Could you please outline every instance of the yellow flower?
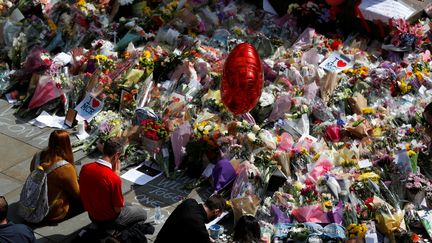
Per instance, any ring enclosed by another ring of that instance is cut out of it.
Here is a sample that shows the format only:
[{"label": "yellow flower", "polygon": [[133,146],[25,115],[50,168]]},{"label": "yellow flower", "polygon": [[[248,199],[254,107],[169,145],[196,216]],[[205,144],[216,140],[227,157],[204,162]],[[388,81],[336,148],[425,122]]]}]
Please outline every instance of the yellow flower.
[{"label": "yellow flower", "polygon": [[382,134],[382,129],[380,127],[376,127],[373,129],[372,136],[375,137],[380,137]]},{"label": "yellow flower", "polygon": [[147,50],[143,52],[142,56],[147,59],[150,59],[151,58],[151,54],[150,51]]},{"label": "yellow flower", "polygon": [[84,0],[78,0],[76,4],[80,7],[82,7],[86,5],[86,1]]},{"label": "yellow flower", "polygon": [[328,200],[324,202],[324,206],[327,208],[331,208],[333,205],[331,201],[329,200]]},{"label": "yellow flower", "polygon": [[415,74],[416,78],[420,81],[423,81],[423,76],[421,72],[420,71],[416,71]]},{"label": "yellow flower", "polygon": [[409,150],[408,153],[409,157],[412,157],[416,155],[416,152],[412,150]]},{"label": "yellow flower", "polygon": [[371,114],[375,113],[375,109],[371,107],[364,107],[366,108],[362,108],[362,113],[365,114]]},{"label": "yellow flower", "polygon": [[365,181],[369,179],[370,179],[375,182],[379,182],[378,181],[380,178],[381,177],[377,174],[373,172],[369,172],[361,174],[358,178],[359,181]]},{"label": "yellow flower", "polygon": [[95,56],[95,58],[98,62],[102,61],[106,61],[108,58],[106,56],[99,54]]},{"label": "yellow flower", "polygon": [[412,86],[406,83],[404,79],[399,82],[399,87],[403,95],[404,94],[405,94],[409,92],[412,88]]}]

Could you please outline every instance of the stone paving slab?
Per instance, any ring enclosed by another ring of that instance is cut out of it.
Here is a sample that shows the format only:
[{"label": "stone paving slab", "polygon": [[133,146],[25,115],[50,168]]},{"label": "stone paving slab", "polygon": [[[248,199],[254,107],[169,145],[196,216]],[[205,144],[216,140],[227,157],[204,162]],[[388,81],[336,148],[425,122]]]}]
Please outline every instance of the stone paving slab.
[{"label": "stone paving slab", "polygon": [[0,165],[0,172],[11,167],[16,165],[28,158],[33,157],[34,153],[38,151],[37,149],[31,146],[24,144],[20,141],[16,139],[10,137],[0,133],[0,156],[1,160]]},{"label": "stone paving slab", "polygon": [[23,142],[27,142],[30,139],[38,136],[47,131],[52,130],[49,128],[39,128],[19,119],[14,116],[14,110],[11,105],[5,109],[0,110],[0,133],[10,136]]},{"label": "stone paving slab", "polygon": [[86,212],[85,212],[76,216],[65,221],[60,222],[56,224],[39,227],[35,228],[34,232],[47,238],[55,242],[60,242],[69,241],[77,235],[82,228],[90,224],[91,222]]},{"label": "stone paving slab", "polygon": [[21,186],[21,182],[14,179],[2,173],[0,173],[0,195],[3,195],[13,191]]},{"label": "stone paving slab", "polygon": [[30,173],[30,164],[33,157],[33,156],[3,171],[2,173],[15,179],[21,182],[22,183],[24,183],[27,177]]}]

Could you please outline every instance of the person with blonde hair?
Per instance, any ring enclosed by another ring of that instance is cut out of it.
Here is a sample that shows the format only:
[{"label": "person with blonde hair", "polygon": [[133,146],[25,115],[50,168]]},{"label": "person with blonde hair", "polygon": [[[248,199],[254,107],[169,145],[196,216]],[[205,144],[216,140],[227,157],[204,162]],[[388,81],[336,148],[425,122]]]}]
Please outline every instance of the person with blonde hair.
[{"label": "person with blonde hair", "polygon": [[33,171],[37,166],[41,166],[44,170],[48,170],[53,165],[61,161],[66,161],[65,165],[57,168],[47,175],[48,201],[50,208],[48,215],[46,216],[44,220],[49,221],[61,221],[72,212],[77,211],[82,207],[81,204],[79,194],[80,194],[77,173],[75,167],[72,149],[68,132],[64,130],[56,130],[51,133],[49,138],[48,147],[40,152],[36,153],[31,162],[30,171]]}]

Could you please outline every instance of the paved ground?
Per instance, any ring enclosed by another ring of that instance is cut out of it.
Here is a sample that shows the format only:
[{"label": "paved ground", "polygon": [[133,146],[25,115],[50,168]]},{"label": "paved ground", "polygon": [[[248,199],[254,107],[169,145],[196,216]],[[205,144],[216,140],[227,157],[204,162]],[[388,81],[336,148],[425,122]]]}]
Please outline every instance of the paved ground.
[{"label": "paved ground", "polygon": [[[10,207],[9,214],[9,219],[15,222],[23,222],[16,214],[16,208],[22,186],[29,172],[30,161],[34,153],[44,148],[47,144],[50,132],[54,129],[45,128],[41,129],[31,125],[26,122],[16,118],[13,114],[14,110],[5,100],[0,100],[0,195],[4,195],[9,203]],[[123,190],[125,201],[141,206],[148,211],[149,221],[152,221],[154,216],[154,208],[157,204],[161,205],[163,216],[165,220],[182,198],[187,197],[192,197],[201,200],[208,197],[210,193],[209,189],[189,191],[183,189],[183,185],[188,182],[193,181],[189,178],[181,176],[174,180],[170,180],[164,177],[160,177],[146,185],[142,186],[133,185],[133,183],[123,180]],[[79,231],[90,223],[87,213],[83,213],[72,218],[60,223],[52,225],[41,225],[33,227],[38,242],[61,242],[66,243],[71,241]],[[86,155],[81,150],[73,154],[77,165],[78,174],[82,165],[95,160],[91,155]],[[156,226],[156,231],[154,235],[149,236],[149,242],[153,242],[162,224]],[[76,140],[75,136],[70,138]]]}]

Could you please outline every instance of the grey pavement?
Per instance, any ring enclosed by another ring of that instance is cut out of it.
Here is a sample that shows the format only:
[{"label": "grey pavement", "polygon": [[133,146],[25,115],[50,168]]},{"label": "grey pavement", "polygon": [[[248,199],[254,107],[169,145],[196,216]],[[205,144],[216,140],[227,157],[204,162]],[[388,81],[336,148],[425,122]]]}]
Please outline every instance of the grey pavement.
[{"label": "grey pavement", "polygon": [[[53,129],[49,128],[45,128],[41,129],[15,117],[14,110],[11,105],[1,98],[0,101],[0,195],[4,195],[10,206],[9,213],[9,219],[17,223],[22,223],[22,219],[17,216],[16,208],[22,186],[29,173],[30,162],[34,154],[47,146],[49,135]],[[189,191],[182,188],[184,184],[193,181],[189,178],[184,176],[179,176],[173,181],[162,176],[143,186],[136,185],[126,180],[122,179],[123,186],[122,190],[126,201],[144,208],[148,213],[148,221],[154,221],[154,209],[156,205],[160,205],[162,210],[162,223],[155,226],[156,230],[153,235],[148,236],[149,242],[153,242],[157,234],[164,222],[183,198],[192,197],[200,201],[206,198],[210,195],[211,191],[205,188],[197,191]],[[38,242],[59,242],[66,243],[71,241],[80,231],[91,223],[86,212],[85,212],[74,217],[59,223],[50,225],[45,225],[31,226],[34,230]],[[91,154],[86,154],[82,151],[77,151],[74,155],[78,173],[84,164],[94,161],[96,156]],[[71,136],[71,140],[77,139]]]}]

